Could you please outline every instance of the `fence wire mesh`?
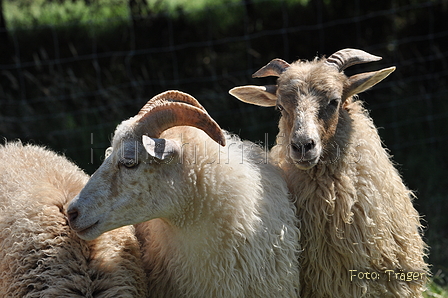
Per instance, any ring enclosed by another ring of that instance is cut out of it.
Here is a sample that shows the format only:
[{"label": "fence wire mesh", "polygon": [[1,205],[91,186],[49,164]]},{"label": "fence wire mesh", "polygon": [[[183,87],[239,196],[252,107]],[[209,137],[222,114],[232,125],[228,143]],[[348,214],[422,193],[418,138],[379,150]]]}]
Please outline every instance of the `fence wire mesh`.
[{"label": "fence wire mesh", "polygon": [[[371,113],[388,147],[405,162],[408,150],[427,150],[441,158],[439,151],[448,141],[447,121],[448,117],[446,79],[448,70],[446,41],[448,30],[444,18],[447,11],[448,1],[391,1],[381,4],[370,1],[310,1],[307,5],[282,1],[264,0],[254,1],[223,2],[205,7],[203,14],[182,12],[175,18],[163,13],[133,15],[130,8],[128,20],[106,19],[102,25],[80,30],[78,24],[49,25],[30,28],[3,29],[5,54],[0,63],[1,83],[0,135],[9,139],[19,138],[41,142],[66,153],[89,169],[90,157],[82,157],[91,147],[91,133],[98,139],[96,147],[106,147],[114,126],[123,119],[132,115],[153,95],[167,89],[180,89],[196,96],[225,128],[253,140],[262,140],[265,133],[275,134],[278,115],[274,112],[236,102],[227,92],[232,87],[244,84],[262,84],[270,79],[257,81],[250,78],[251,74],[273,58],[278,57],[288,61],[299,59],[312,59],[317,55],[326,55],[345,47],[356,47],[384,57],[381,62],[355,69],[375,69],[396,65],[398,70],[383,83],[361,96]],[[223,25],[229,15],[235,19],[231,25]],[[103,30],[110,24],[118,24],[110,31]]]}]

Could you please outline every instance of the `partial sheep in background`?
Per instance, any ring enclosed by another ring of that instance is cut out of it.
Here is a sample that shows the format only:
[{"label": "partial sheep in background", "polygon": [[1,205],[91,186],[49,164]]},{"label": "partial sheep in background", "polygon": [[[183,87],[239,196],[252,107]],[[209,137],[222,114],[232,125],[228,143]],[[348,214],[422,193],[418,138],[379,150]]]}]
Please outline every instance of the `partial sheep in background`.
[{"label": "partial sheep in background", "polygon": [[307,297],[422,297],[428,272],[428,266],[425,262],[426,248],[421,236],[422,227],[418,213],[412,205],[414,195],[403,183],[387,152],[383,147],[376,128],[362,104],[355,96],[378,83],[392,72],[395,67],[348,77],[342,71],[352,65],[382,59],[360,50],[346,49],[335,53],[328,58],[316,59],[312,61],[297,61],[291,64],[279,59],[275,59],[255,73],[252,77],[278,76],[277,85],[236,87],[229,92],[242,101],[262,106],[276,106],[281,112],[277,145],[271,150],[271,158],[282,168],[290,190],[295,198],[302,236],[301,273],[301,296]]},{"label": "partial sheep in background", "polygon": [[59,297],[98,297],[146,297],[145,273],[141,263],[140,247],[132,227],[125,227],[105,234],[96,240],[87,242],[77,237],[68,224],[64,213],[65,205],[82,189],[89,177],[65,158],[41,147],[29,145],[24,146],[19,141],[0,146],[0,297],[14,298],[19,297]]},{"label": "partial sheep in background", "polygon": [[246,297],[297,297],[299,280],[298,254],[299,250],[299,236],[294,205],[290,201],[287,187],[279,169],[265,162],[265,153],[260,147],[223,132],[200,104],[190,95],[176,91],[167,91],[151,99],[136,116],[124,121],[117,127],[108,156],[77,197],[69,204],[68,213],[70,224],[80,237],[87,240],[95,239],[105,232],[125,225],[136,224],[136,234],[142,245],[144,265],[147,271],[150,297]]}]

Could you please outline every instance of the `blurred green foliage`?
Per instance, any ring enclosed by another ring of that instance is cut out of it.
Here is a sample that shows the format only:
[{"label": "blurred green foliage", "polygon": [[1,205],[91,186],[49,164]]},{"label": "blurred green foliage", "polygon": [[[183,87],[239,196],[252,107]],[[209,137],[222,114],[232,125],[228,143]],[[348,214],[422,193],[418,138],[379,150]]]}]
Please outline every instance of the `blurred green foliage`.
[{"label": "blurred green foliage", "polygon": [[68,23],[71,26],[81,27],[85,30],[92,26],[100,28],[105,28],[105,23],[116,22],[126,22],[129,18],[128,1],[118,0],[110,0],[86,2],[87,1],[59,1],[37,0],[6,0],[3,5],[4,7],[4,14],[7,25],[9,29],[29,29],[41,26],[66,26]]}]

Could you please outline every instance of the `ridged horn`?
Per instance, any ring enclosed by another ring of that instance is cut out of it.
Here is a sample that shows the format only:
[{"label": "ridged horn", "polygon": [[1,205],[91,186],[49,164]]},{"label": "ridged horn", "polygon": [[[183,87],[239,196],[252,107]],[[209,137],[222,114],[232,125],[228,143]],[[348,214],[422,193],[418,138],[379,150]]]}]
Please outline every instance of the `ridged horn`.
[{"label": "ridged horn", "polygon": [[260,69],[252,75],[253,78],[257,78],[269,76],[279,76],[291,65],[285,61],[277,58],[272,60],[266,65]]},{"label": "ridged horn", "polygon": [[154,97],[141,109],[137,115],[140,118],[137,120],[138,126],[142,133],[148,134],[150,137],[157,138],[167,129],[177,126],[192,126],[202,130],[216,142],[225,147],[225,137],[220,127],[210,116],[194,97],[188,94],[178,91],[167,91]]},{"label": "ridged horn", "polygon": [[159,103],[166,102],[182,102],[196,107],[206,112],[205,108],[198,102],[195,98],[188,94],[180,91],[174,90],[169,90],[171,91],[166,91],[155,96],[148,101],[142,108],[139,112],[139,114],[144,114],[155,105]]},{"label": "ridged horn", "polygon": [[329,57],[327,59],[325,63],[330,66],[334,67],[340,72],[349,67],[353,65],[381,60],[382,58],[378,56],[372,55],[364,51],[356,49],[347,48],[347,49],[340,50],[336,52]]}]

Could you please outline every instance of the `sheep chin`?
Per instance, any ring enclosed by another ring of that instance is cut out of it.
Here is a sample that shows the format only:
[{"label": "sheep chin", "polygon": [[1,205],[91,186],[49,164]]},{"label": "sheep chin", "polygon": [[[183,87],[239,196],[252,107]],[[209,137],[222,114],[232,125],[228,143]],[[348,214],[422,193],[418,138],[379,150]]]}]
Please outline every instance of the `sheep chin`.
[{"label": "sheep chin", "polygon": [[308,170],[312,168],[316,165],[317,165],[318,161],[319,161],[319,157],[316,157],[316,158],[309,160],[304,160],[294,161],[294,164],[298,169],[303,170]]},{"label": "sheep chin", "polygon": [[89,241],[93,240],[97,238],[102,234],[105,232],[101,229],[100,230],[99,220],[92,225],[86,228],[81,230],[75,231],[77,236],[82,239],[88,241]]}]

